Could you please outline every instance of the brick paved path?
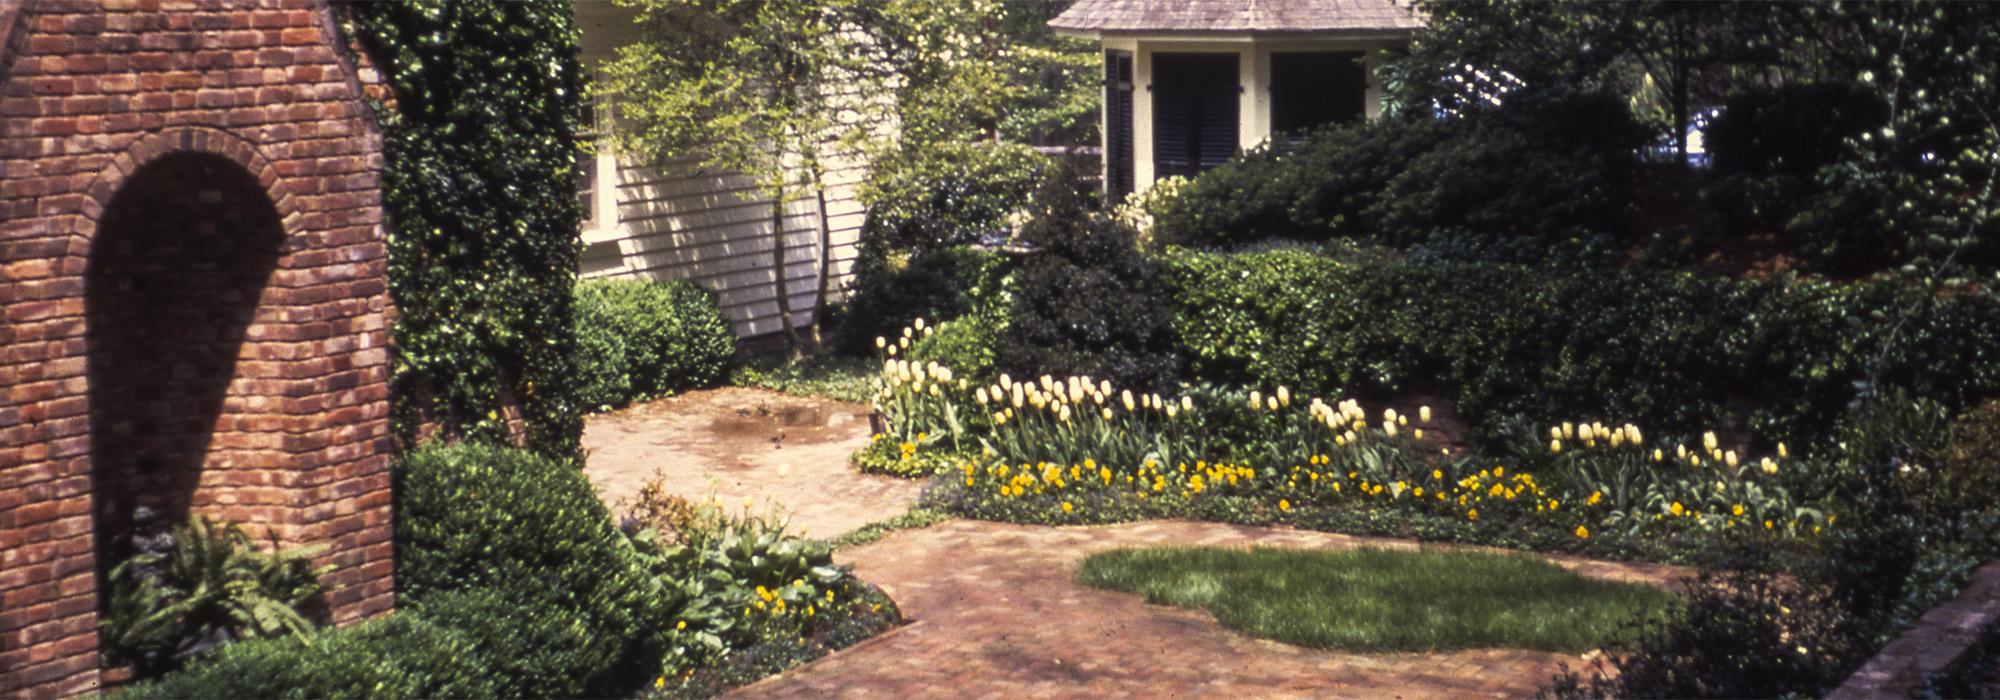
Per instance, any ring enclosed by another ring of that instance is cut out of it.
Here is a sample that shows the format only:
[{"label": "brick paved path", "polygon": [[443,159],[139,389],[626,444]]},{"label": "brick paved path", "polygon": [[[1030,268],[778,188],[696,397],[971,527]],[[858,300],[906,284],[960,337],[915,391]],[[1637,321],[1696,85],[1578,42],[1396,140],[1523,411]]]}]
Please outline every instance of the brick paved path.
[{"label": "brick paved path", "polygon": [[856,472],[849,464],[848,457],[867,443],[869,432],[865,406],[821,399],[795,397],[758,389],[731,387],[683,394],[588,418],[583,443],[589,454],[586,472],[616,512],[618,500],[632,496],[649,478],[660,477],[669,492],[693,499],[717,498],[734,512],[749,495],[760,513],[772,502],[791,514],[791,530],[829,539],[864,525],[905,512],[920,494],[922,482]]},{"label": "brick paved path", "polygon": [[[1120,547],[1155,545],[1255,545],[1340,549],[1366,545],[1417,550],[1415,543],[1289,530],[1174,521],[1095,527],[1055,528],[953,520],[924,530],[907,531],[837,555],[863,579],[883,587],[916,623],[810,665],[737,691],[735,697],[868,698],[1177,698],[1352,697],[1417,698],[1518,697],[1532,694],[1564,659],[1579,667],[1579,657],[1517,650],[1477,650],[1448,653],[1356,654],[1319,651],[1251,638],[1222,627],[1204,612],[1144,604],[1140,596],[1089,589],[1072,580],[1078,563],[1088,553]],[[1597,578],[1663,583],[1689,573],[1676,568],[1550,558],[1558,564]]]}]

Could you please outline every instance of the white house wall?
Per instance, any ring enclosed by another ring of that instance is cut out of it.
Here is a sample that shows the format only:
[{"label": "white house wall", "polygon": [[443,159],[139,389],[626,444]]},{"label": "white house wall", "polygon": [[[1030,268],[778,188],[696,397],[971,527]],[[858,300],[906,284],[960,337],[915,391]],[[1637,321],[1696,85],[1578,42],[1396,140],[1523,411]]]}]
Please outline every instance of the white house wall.
[{"label": "white house wall", "polygon": [[[579,271],[583,278],[686,279],[714,292],[739,338],[782,332],[771,233],[772,199],[758,191],[749,178],[737,173],[703,171],[694,160],[650,161],[617,156],[605,143],[594,160],[596,183],[583,236],[585,247]],[[850,277],[865,211],[857,196],[857,186],[865,178],[865,163],[856,155],[835,153],[827,161],[827,206],[830,246],[829,300],[839,299]],[[811,325],[820,255],[817,204],[809,192],[786,204],[783,228],[785,290],[796,324]],[[640,34],[623,9],[599,0],[583,0],[575,4],[584,65],[595,68],[614,58],[616,48],[639,40]]]}]

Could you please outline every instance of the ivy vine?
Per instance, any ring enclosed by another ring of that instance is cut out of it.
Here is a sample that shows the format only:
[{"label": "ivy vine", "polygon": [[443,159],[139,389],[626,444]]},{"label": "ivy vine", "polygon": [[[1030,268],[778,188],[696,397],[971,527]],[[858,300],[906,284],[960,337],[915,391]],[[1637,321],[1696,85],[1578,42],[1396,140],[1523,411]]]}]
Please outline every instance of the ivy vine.
[{"label": "ivy vine", "polygon": [[530,449],[560,457],[577,453],[583,415],[573,382],[572,295],[580,247],[575,181],[584,85],[569,2],[504,2],[497,0],[406,0],[345,5],[344,28],[368,52],[394,93],[394,106],[377,108],[385,139],[384,205],[389,224],[389,289],[400,313],[396,319],[391,401],[396,432],[408,444],[427,420],[448,436],[481,441],[508,440],[508,406],[518,404]]}]

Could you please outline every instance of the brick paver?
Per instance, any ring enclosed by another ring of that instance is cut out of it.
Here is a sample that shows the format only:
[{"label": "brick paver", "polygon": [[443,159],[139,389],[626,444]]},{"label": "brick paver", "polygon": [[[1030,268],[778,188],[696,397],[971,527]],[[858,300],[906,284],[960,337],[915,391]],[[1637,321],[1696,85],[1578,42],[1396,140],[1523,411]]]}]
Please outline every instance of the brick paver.
[{"label": "brick paver", "polygon": [[884,476],[858,474],[849,464],[849,456],[868,442],[869,429],[866,406],[821,399],[795,397],[765,390],[731,387],[687,393],[588,418],[583,443],[589,454],[586,472],[610,504],[635,494],[648,479],[658,477],[669,492],[694,499],[717,498],[732,511],[740,510],[746,496],[752,499],[759,514],[772,504],[790,514],[792,531],[829,539],[861,526],[905,512],[921,492],[922,482]]},{"label": "brick paver", "polygon": [[[736,692],[737,697],[1191,698],[1196,697],[1518,697],[1532,694],[1565,661],[1580,667],[1580,657],[1519,650],[1490,649],[1440,653],[1358,654],[1314,650],[1257,639],[1224,628],[1205,612],[1145,604],[1139,596],[1091,589],[1075,583],[1072,576],[1084,555],[1113,548],[1156,545],[1289,547],[1335,549],[1369,546],[1414,550],[1426,547],[1411,542],[1282,529],[1174,521],[1063,528],[953,521],[922,530],[908,531],[838,554],[862,579],[883,587],[915,623],[871,642]],[[1593,577],[1665,584],[1690,573],[1673,567],[1621,564],[1552,556],[1551,561]]]},{"label": "brick paver", "polygon": [[[1339,549],[1367,546],[1415,550],[1438,545],[1285,529],[1177,521],[1062,528],[951,520],[838,552],[836,558],[895,599],[912,624],[798,669],[736,691],[735,697],[891,698],[1506,697],[1530,695],[1565,661],[1581,666],[1578,656],[1493,648],[1445,653],[1359,654],[1313,650],[1249,637],[1223,627],[1206,612],[1147,604],[1138,596],[1083,587],[1072,578],[1083,556],[1108,549],[1149,545],[1252,546]],[[698,498],[714,494],[737,508],[745,495],[783,504],[809,533],[826,538],[907,510],[922,483],[854,473],[846,457],[867,442],[867,422],[860,406],[736,388],[697,392],[590,419],[585,437],[590,475],[610,501],[629,495],[656,472],[672,492]],[[1548,557],[1558,564],[1597,578],[1663,584],[1691,574],[1679,568]]]}]

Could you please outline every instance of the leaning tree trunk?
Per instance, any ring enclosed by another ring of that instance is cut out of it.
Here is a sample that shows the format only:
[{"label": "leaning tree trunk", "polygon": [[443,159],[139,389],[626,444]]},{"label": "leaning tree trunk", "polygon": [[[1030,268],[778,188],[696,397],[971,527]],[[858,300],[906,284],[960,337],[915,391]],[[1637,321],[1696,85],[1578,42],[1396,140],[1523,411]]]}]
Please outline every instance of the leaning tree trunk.
[{"label": "leaning tree trunk", "polygon": [[824,340],[822,333],[826,316],[831,260],[830,250],[831,246],[830,223],[827,207],[827,196],[822,167],[816,162],[811,167],[812,184],[815,191],[817,212],[819,257],[816,274],[816,284],[811,331],[811,341],[814,348],[822,348]]},{"label": "leaning tree trunk", "polygon": [[772,203],[771,215],[774,275],[774,289],[783,330],[793,359],[797,359],[802,356],[802,345],[789,299],[785,265],[784,216],[785,201],[782,190]]}]

